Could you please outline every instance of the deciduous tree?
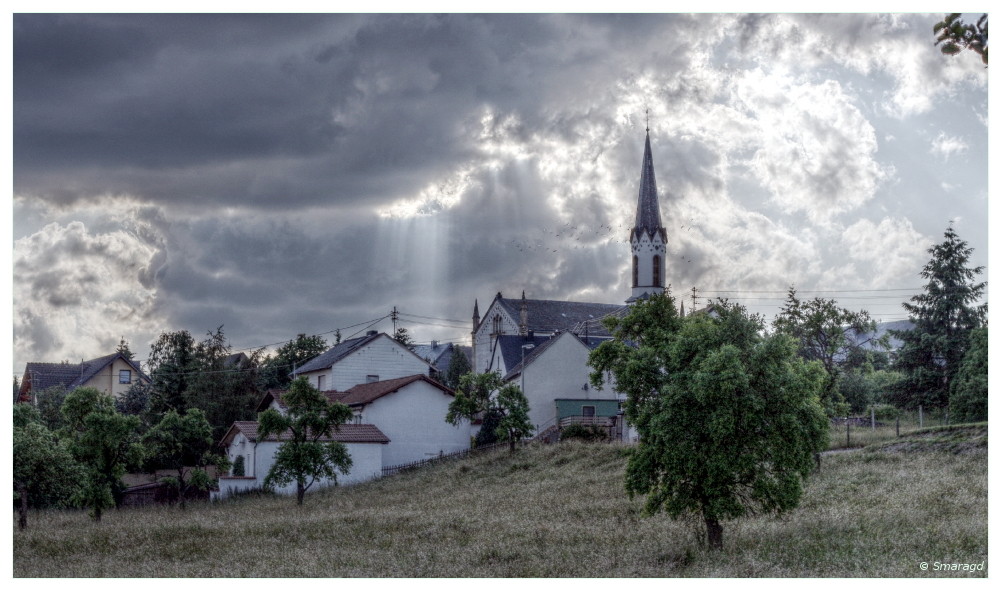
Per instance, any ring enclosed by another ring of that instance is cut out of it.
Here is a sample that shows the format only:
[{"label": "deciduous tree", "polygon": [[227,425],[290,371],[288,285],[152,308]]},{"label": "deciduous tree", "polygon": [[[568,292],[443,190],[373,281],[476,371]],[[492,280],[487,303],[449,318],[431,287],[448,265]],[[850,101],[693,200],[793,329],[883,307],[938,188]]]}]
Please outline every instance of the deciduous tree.
[{"label": "deciduous tree", "polygon": [[979,55],[984,65],[988,66],[988,14],[984,14],[973,24],[968,24],[962,21],[960,13],[946,14],[943,20],[934,25],[933,31],[937,38],[934,46],[940,46],[941,52],[946,55],[955,55],[966,49],[973,51]]},{"label": "deciduous tree", "polygon": [[825,380],[821,400],[828,415],[844,415],[849,407],[840,392],[838,381],[842,372],[842,367],[848,360],[864,354],[869,348],[882,349],[887,348],[887,336],[878,339],[874,335],[878,325],[866,311],[853,311],[837,306],[835,300],[817,297],[807,301],[800,301],[794,288],[790,288],[784,306],[773,321],[773,327],[778,332],[792,337],[798,343],[798,353],[806,360],[815,360],[821,362],[829,378]]},{"label": "deciduous tree", "polygon": [[528,401],[519,387],[512,383],[504,384],[498,372],[468,373],[462,377],[454,399],[449,405],[445,421],[456,426],[464,419],[471,420],[483,415],[493,414],[495,421],[494,433],[499,441],[509,442],[511,453],[515,451],[517,441],[531,434],[534,429],[528,415],[529,408]]},{"label": "deciduous tree", "polygon": [[818,399],[824,372],[819,362],[806,362],[796,355],[796,343],[786,335],[764,335],[761,317],[748,315],[743,307],[718,301],[712,314],[696,314],[681,321],[669,293],[634,303],[626,317],[607,322],[616,339],[602,344],[591,354],[592,384],[601,388],[610,373],[619,391],[627,394],[626,417],[639,431],[639,442],[630,455],[626,475],[626,490],[646,497],[645,514],[665,511],[673,517],[692,512],[702,516],[711,548],[722,547],[723,521],[751,513],[782,512],[794,508],[801,497],[804,479],[814,467],[814,454],[825,448],[828,422]]},{"label": "deciduous tree", "polygon": [[287,414],[283,414],[272,408],[260,414],[258,428],[258,442],[272,435],[279,436],[282,442],[275,456],[275,462],[264,480],[264,487],[271,488],[295,482],[297,503],[302,506],[305,492],[314,484],[323,479],[331,479],[336,482],[338,472],[346,475],[353,463],[344,444],[329,439],[332,433],[353,416],[353,412],[344,404],[331,402],[304,377],[299,377],[292,382],[288,392],[281,398],[287,408]]},{"label": "deciduous tree", "polygon": [[988,417],[988,329],[984,327],[972,331],[969,346],[962,361],[961,366],[952,385],[949,408],[953,422],[967,422],[986,421]]},{"label": "deciduous tree", "polygon": [[270,355],[262,362],[261,379],[261,386],[262,390],[287,388],[291,381],[291,374],[294,369],[301,366],[316,356],[326,351],[330,347],[322,336],[300,334],[293,340],[288,342],[277,349],[274,355]]},{"label": "deciduous tree", "polygon": [[192,408],[182,415],[173,410],[169,411],[160,422],[147,432],[143,438],[143,442],[147,450],[147,455],[153,466],[171,469],[178,474],[170,480],[177,491],[181,508],[186,507],[186,496],[191,489],[206,490],[212,484],[205,468],[210,465],[221,466],[220,470],[224,471],[228,467],[226,458],[216,453],[211,426],[202,411],[196,408]]},{"label": "deciduous tree", "polygon": [[70,498],[77,493],[83,475],[82,468],[75,460],[68,449],[40,420],[40,416],[28,404],[15,404],[14,408],[12,456],[13,460],[12,475],[15,499],[18,503],[18,528],[24,530],[28,525],[28,509],[32,508],[68,506]]},{"label": "deciduous tree", "polygon": [[81,487],[74,500],[80,505],[91,508],[91,516],[99,522],[105,509],[117,505],[123,485],[121,479],[128,467],[141,465],[144,450],[138,441],[139,418],[132,416],[123,416],[115,410],[111,396],[92,388],[78,388],[68,395],[63,406],[65,424],[64,429],[72,455],[84,466],[86,473]]}]

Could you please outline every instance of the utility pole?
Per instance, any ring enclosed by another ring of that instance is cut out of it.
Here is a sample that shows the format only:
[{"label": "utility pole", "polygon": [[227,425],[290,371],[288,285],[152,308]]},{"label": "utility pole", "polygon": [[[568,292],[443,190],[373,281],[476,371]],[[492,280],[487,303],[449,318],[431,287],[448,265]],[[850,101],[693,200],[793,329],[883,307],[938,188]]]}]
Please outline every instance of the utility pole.
[{"label": "utility pole", "polygon": [[692,301],[693,303],[692,307],[692,311],[698,310],[697,309],[698,300],[697,295],[697,287],[695,286],[696,287],[692,287]]},{"label": "utility pole", "polygon": [[395,305],[390,315],[393,325],[393,333],[394,337],[397,332],[397,328],[398,312]]}]

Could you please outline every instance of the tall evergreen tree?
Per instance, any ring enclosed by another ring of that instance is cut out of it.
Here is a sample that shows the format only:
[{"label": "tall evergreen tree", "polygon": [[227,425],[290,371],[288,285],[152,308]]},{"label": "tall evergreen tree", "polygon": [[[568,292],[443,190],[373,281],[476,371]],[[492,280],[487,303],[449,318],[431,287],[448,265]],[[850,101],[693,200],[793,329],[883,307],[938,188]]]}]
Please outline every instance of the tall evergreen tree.
[{"label": "tall evergreen tree", "polygon": [[920,274],[927,282],[922,293],[911,298],[911,303],[902,303],[914,325],[914,330],[893,333],[904,343],[898,352],[895,368],[904,375],[892,389],[892,402],[903,407],[945,407],[948,403],[950,386],[958,371],[968,346],[972,330],[983,326],[986,319],[987,304],[977,305],[985,290],[986,282],[975,282],[975,278],[984,271],[982,267],[969,268],[969,260],[973,251],[949,225],[943,242],[930,248],[931,258]]},{"label": "tall evergreen tree", "polygon": [[452,389],[457,389],[462,376],[472,371],[472,367],[468,359],[459,346],[455,345],[448,369],[445,373],[443,381],[445,385]]}]

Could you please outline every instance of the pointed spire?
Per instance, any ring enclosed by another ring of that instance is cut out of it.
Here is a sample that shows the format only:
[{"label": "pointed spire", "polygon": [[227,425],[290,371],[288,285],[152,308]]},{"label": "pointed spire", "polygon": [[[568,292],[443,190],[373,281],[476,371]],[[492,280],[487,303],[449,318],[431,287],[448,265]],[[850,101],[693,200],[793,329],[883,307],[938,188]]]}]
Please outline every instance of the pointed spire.
[{"label": "pointed spire", "polygon": [[473,333],[478,331],[480,323],[480,315],[478,307],[478,298],[475,299],[473,318]]},{"label": "pointed spire", "polygon": [[647,129],[641,175],[639,197],[635,223],[635,230],[645,230],[650,233],[662,227],[660,217],[656,183],[651,152],[649,133]]}]

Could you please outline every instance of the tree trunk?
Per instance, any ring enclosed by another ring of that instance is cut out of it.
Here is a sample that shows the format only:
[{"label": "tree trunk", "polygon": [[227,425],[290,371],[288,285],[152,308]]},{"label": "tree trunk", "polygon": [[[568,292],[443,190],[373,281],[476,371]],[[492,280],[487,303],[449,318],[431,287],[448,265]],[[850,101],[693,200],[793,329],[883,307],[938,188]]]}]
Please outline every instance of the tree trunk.
[{"label": "tree trunk", "polygon": [[516,439],[512,436],[511,435],[509,444],[510,446],[510,453],[515,453]]},{"label": "tree trunk", "polygon": [[304,485],[300,481],[297,485],[297,504],[301,506],[303,504],[304,496],[306,489]]},{"label": "tree trunk", "polygon": [[27,517],[28,499],[27,486],[23,483],[19,483],[18,487],[18,491],[20,498],[18,527],[21,531],[27,528]]},{"label": "tree trunk", "polygon": [[723,528],[717,519],[706,516],[704,518],[706,524],[708,544],[710,549],[717,550],[722,550],[722,540]]}]

